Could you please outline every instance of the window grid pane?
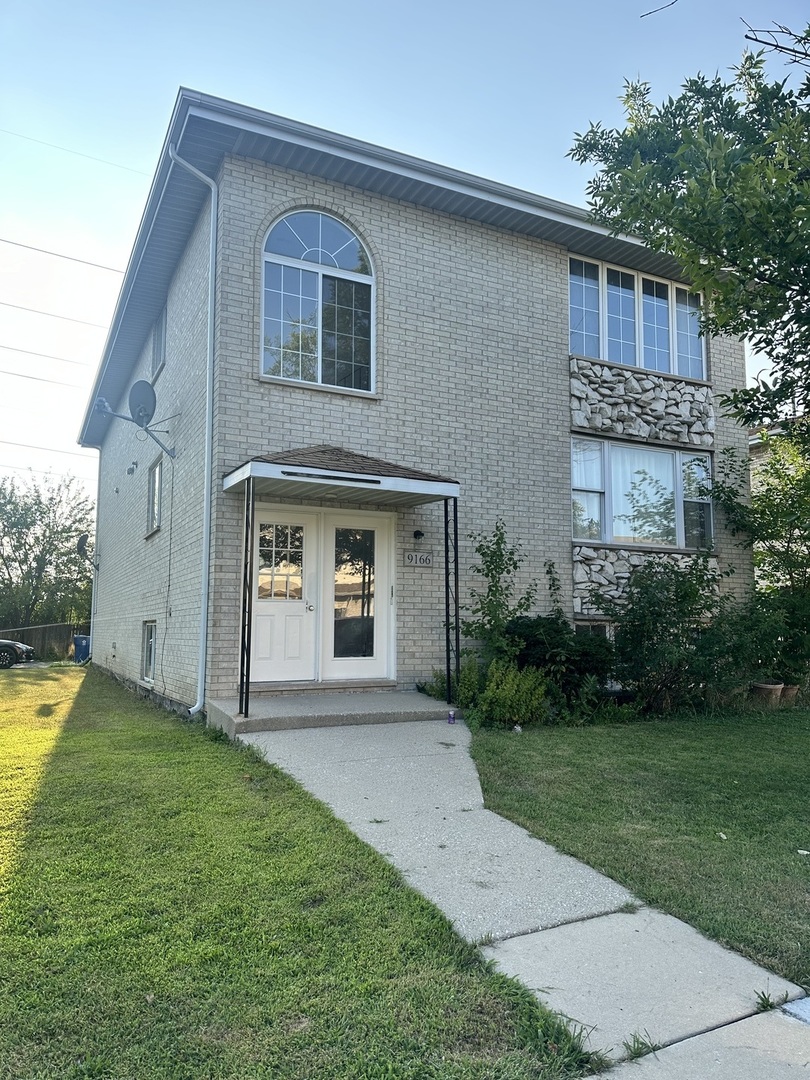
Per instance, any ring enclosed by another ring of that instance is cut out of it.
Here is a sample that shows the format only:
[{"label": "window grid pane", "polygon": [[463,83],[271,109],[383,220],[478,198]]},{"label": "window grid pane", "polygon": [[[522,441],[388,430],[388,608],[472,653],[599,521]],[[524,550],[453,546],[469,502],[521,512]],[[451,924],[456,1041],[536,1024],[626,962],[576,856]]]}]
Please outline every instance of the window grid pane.
[{"label": "window grid pane", "polygon": [[612,269],[607,269],[607,359],[613,362],[631,365],[636,365],[636,314],[635,275]]},{"label": "window grid pane", "polygon": [[676,338],[678,374],[688,378],[702,379],[704,374],[702,339],[699,334],[699,320],[700,300],[698,295],[677,287],[676,292]]},{"label": "window grid pane", "polygon": [[325,384],[369,391],[371,383],[371,351],[370,322],[371,290],[370,285],[324,276],[322,380]]},{"label": "window grid pane", "polygon": [[304,527],[300,525],[283,525],[261,524],[259,534],[259,561],[257,594],[259,599],[298,600],[302,599],[303,567],[303,543]]},{"label": "window grid pane", "polygon": [[599,266],[579,259],[570,259],[569,280],[570,322],[570,352],[575,355],[593,358],[600,358],[599,275]]},{"label": "window grid pane", "polygon": [[644,368],[666,372],[670,372],[670,351],[669,288],[667,284],[643,278],[642,285],[643,337]]}]

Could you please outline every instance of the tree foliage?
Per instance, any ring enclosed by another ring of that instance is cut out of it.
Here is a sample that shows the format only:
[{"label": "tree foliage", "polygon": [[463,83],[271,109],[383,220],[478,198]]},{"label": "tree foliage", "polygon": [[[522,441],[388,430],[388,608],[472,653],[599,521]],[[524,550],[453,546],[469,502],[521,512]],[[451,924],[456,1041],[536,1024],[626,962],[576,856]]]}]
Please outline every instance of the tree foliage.
[{"label": "tree foliage", "polygon": [[42,484],[32,480],[23,485],[10,478],[0,478],[0,626],[11,628],[55,622],[85,622],[90,618],[92,567],[85,550],[79,550],[79,539],[92,533],[93,517],[91,503],[81,492],[74,477],[61,480],[47,478]]},{"label": "tree foliage", "polygon": [[676,563],[663,556],[650,558],[632,572],[624,594],[619,600],[595,592],[593,600],[614,625],[615,673],[620,685],[634,694],[637,705],[646,711],[661,712],[705,705],[720,700],[761,672],[772,675],[784,626],[781,613],[751,597],[741,603],[720,592],[721,573],[714,569],[706,556],[700,555]]},{"label": "tree foliage", "polygon": [[[795,90],[785,81],[768,81],[764,55],[746,53],[730,79],[697,75],[684,83],[680,95],[655,107],[646,82],[626,82],[623,100],[627,126],[609,130],[597,122],[576,137],[571,156],[578,162],[596,164],[599,170],[588,186],[589,205],[595,218],[614,232],[636,234],[652,249],[676,257],[689,280],[705,295],[701,321],[704,331],[744,337],[773,361],[772,382],[733,392],[729,402],[740,419],[748,423],[769,422],[789,409],[804,411],[810,406],[810,113],[810,76]],[[810,29],[791,38],[806,56]]]},{"label": "tree foliage", "polygon": [[751,497],[746,497],[748,465],[731,450],[724,451],[711,487],[714,504],[722,511],[729,529],[743,544],[752,548],[760,587],[771,591],[787,589],[810,593],[810,442],[797,430],[796,434],[762,435],[765,450],[762,460],[752,468]]},{"label": "tree foliage", "polygon": [[519,596],[515,596],[519,574],[524,558],[520,545],[508,543],[504,521],[497,519],[492,535],[472,533],[468,536],[480,561],[472,566],[471,570],[482,578],[485,584],[483,590],[472,586],[470,593],[472,603],[469,608],[472,617],[461,620],[461,630],[465,637],[478,641],[483,649],[484,660],[488,663],[495,658],[512,658],[516,645],[506,629],[510,621],[531,611],[537,591],[536,581],[532,581]]}]

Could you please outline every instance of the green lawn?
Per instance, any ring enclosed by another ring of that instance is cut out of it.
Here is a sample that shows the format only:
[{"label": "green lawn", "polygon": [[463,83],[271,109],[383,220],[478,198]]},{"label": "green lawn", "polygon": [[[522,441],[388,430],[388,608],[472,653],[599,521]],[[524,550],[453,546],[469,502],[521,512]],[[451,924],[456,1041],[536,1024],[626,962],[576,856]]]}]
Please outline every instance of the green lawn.
[{"label": "green lawn", "polygon": [[48,669],[3,672],[0,681],[0,1077],[18,1080],[167,1080],[283,1078],[397,1078],[547,1078],[581,1076],[588,1060],[564,1027],[517,984],[489,971],[437,910],[404,885],[397,872],[288,778],[256,757],[139,700],[94,670]]},{"label": "green lawn", "polygon": [[473,755],[479,768],[487,806],[627,886],[641,899],[680,918],[777,973],[806,986],[810,985],[810,856],[798,853],[810,850],[810,710],[788,709],[776,712],[658,721],[622,726],[524,729],[523,733],[479,729],[473,737]]}]

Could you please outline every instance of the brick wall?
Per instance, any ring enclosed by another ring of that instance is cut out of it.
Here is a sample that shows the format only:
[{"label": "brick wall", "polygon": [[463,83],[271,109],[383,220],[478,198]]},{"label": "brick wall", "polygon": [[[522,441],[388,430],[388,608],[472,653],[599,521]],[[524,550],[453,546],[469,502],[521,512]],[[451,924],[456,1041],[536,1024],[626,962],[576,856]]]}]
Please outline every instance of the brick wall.
[{"label": "brick wall", "polygon": [[[327,443],[454,478],[460,482],[459,527],[462,602],[474,582],[471,532],[490,533],[498,517],[504,520],[509,540],[521,544],[526,556],[519,588],[539,579],[539,609],[547,608],[543,569],[547,558],[555,562],[568,608],[573,609],[570,503],[570,396],[567,252],[554,245],[242,159],[226,160],[221,174],[214,416],[213,510],[208,693],[233,695],[237,689],[242,549],[243,497],[221,491],[223,475],[254,456]],[[192,703],[196,687],[202,515],[209,213],[204,210],[168,293],[167,364],[155,383],[159,417],[178,412],[162,438],[178,452],[173,464],[164,459],[163,523],[159,532],[145,539],[147,471],[160,450],[132,425],[114,419],[102,453],[94,659],[124,677],[135,678],[140,670],[142,621],[155,619],[159,641],[155,690],[172,699]],[[371,395],[279,383],[259,376],[262,251],[267,230],[285,211],[302,208],[318,209],[343,219],[362,239],[372,257],[376,288],[376,388]],[[440,503],[398,513],[396,536],[397,679],[403,688],[429,677],[444,659],[443,512]],[[710,349],[711,376],[720,391],[740,382],[741,351],[735,343],[719,341]],[[401,565],[417,528],[425,534],[420,546],[436,555],[430,571]],[[718,415],[715,445],[744,445],[745,434]],[[149,378],[150,340],[146,341],[136,377]],[[717,550],[720,563],[739,553],[723,538]],[[747,570],[734,578],[739,588],[748,580]]]}]

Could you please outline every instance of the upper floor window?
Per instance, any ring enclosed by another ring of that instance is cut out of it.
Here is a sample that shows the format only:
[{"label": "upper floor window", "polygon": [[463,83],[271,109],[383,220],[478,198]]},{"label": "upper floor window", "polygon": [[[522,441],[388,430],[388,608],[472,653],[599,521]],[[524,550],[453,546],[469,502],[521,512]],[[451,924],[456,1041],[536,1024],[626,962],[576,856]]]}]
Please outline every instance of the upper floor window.
[{"label": "upper floor window", "polygon": [[573,534],[575,540],[621,544],[664,546],[706,550],[712,545],[711,505],[707,493],[710,474],[710,460],[707,454],[688,451],[662,449],[587,438],[573,438],[572,443],[572,484]]},{"label": "upper floor window", "polygon": [[570,350],[573,355],[604,360],[697,379],[705,378],[703,341],[699,333],[699,295],[675,283],[647,277],[634,272],[572,257],[569,262],[570,332]]},{"label": "upper floor window", "polygon": [[264,250],[263,328],[261,371],[263,375],[362,391],[373,391],[373,282],[370,260],[361,242],[348,227],[336,219],[317,211],[299,211],[286,216],[274,225],[268,235]]},{"label": "upper floor window", "polygon": [[153,380],[163,367],[165,363],[166,355],[166,337],[167,315],[165,306],[156,321],[153,328],[152,343],[151,366],[151,376]]},{"label": "upper floor window", "polygon": [[147,493],[147,535],[159,529],[161,524],[162,502],[162,459],[158,458],[149,469]]}]

